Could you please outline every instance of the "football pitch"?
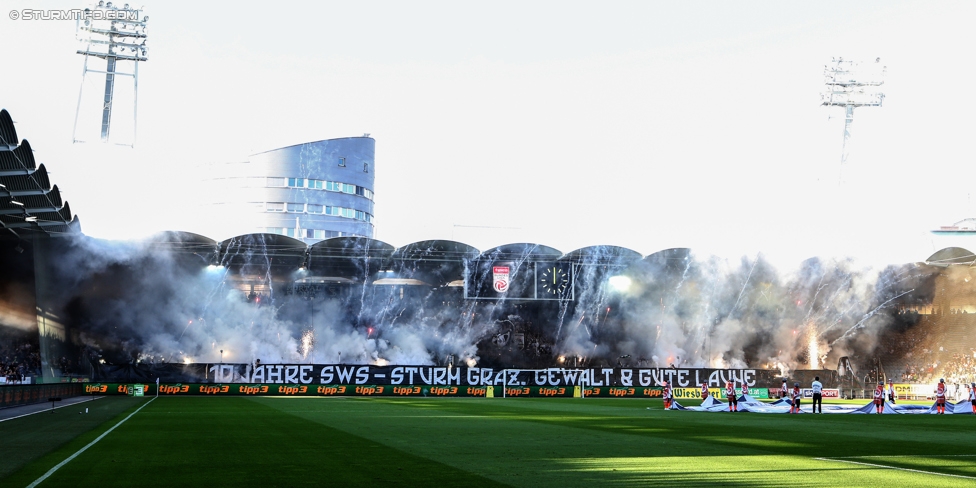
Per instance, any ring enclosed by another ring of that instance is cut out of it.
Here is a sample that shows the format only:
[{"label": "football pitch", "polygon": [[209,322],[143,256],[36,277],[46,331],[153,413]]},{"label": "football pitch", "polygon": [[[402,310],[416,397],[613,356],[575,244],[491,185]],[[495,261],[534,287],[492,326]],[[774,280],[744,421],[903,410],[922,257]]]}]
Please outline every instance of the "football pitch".
[{"label": "football pitch", "polygon": [[976,417],[969,415],[792,415],[664,411],[660,400],[636,399],[500,398],[413,398],[163,397],[157,398],[111,397],[0,423],[0,486],[202,486],[527,486],[640,486],[685,487],[715,484],[722,486],[976,486]]}]

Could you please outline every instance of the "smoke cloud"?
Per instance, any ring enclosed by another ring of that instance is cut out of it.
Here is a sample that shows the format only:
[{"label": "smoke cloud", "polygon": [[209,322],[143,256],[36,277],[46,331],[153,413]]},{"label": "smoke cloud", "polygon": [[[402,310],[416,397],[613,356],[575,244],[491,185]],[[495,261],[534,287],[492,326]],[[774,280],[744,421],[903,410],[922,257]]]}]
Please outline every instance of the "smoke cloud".
[{"label": "smoke cloud", "polygon": [[732,262],[712,256],[697,256],[688,250],[669,250],[650,257],[623,272],[630,278],[629,290],[587,291],[575,312],[567,334],[560,339],[557,349],[570,356],[595,356],[605,361],[667,366],[731,368],[756,367],[779,369],[785,373],[794,369],[834,369],[842,356],[870,356],[877,346],[879,337],[895,322],[893,318],[908,304],[931,299],[933,268],[910,265],[891,266],[880,270],[858,266],[854,261],[814,258],[803,262],[794,269],[778,270],[761,255]]},{"label": "smoke cloud", "polygon": [[[840,356],[869,356],[901,308],[932,300],[932,269],[898,264],[880,270],[859,266],[852,260],[812,258],[791,269],[778,269],[761,255],[730,260],[677,248],[648,256],[624,259],[619,252],[575,261],[575,301],[520,302],[464,299],[462,287],[443,285],[334,283],[320,288],[318,294],[300,293],[286,280],[272,279],[271,255],[250,255],[245,277],[240,268],[208,266],[212,257],[205,252],[179,253],[157,242],[111,242],[82,237],[68,241],[57,252],[49,273],[59,292],[43,306],[66,318],[76,332],[73,338],[112,363],[175,362],[405,364],[477,364],[513,367],[546,367],[559,365],[652,366],[805,369],[834,368]],[[357,271],[360,283],[369,282],[372,263]],[[259,286],[252,292],[247,288],[256,278]]]}]

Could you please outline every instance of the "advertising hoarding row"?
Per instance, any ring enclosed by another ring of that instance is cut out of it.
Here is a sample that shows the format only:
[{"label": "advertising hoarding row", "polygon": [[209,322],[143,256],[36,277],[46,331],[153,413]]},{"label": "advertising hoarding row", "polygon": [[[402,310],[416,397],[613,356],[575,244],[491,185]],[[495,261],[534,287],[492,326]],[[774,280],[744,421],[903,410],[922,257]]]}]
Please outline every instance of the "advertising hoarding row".
[{"label": "advertising hoarding row", "polygon": [[87,395],[137,395],[141,392],[145,396],[169,396],[190,396],[199,395],[222,396],[306,396],[310,397],[349,396],[451,397],[572,397],[661,398],[662,387],[579,387],[553,386],[549,387],[527,386],[498,387],[492,386],[366,385],[348,385],[340,384],[318,385],[260,384],[152,384],[93,383],[84,386]]},{"label": "advertising hoarding row", "polygon": [[83,394],[82,387],[82,383],[66,383],[64,384],[26,385],[11,385],[0,387],[0,407],[9,407],[44,402],[53,397],[64,398],[76,396]]}]

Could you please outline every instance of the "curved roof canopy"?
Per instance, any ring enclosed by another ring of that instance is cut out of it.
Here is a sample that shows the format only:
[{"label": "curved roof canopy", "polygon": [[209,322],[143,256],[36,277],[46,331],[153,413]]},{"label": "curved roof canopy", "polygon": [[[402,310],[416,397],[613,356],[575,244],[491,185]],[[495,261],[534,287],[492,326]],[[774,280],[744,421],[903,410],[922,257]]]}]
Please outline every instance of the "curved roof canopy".
[{"label": "curved roof canopy", "polygon": [[478,257],[479,260],[506,261],[526,261],[530,262],[541,261],[553,261],[562,256],[562,252],[554,248],[534,243],[513,243],[500,246],[483,251]]},{"label": "curved roof canopy", "polygon": [[80,221],[71,214],[70,207],[62,201],[57,186],[52,186],[45,165],[37,166],[32,149],[27,140],[18,143],[16,131],[9,113],[5,110],[0,110],[0,237],[24,238],[26,234],[36,232],[52,235],[57,234],[76,233],[80,231]]},{"label": "curved roof canopy", "polygon": [[340,258],[351,259],[360,258],[364,259],[377,258],[388,258],[396,249],[391,245],[381,241],[364,237],[346,236],[332,238],[321,241],[309,247],[310,256],[325,258]]},{"label": "curved roof canopy", "polygon": [[684,266],[691,257],[691,249],[687,248],[672,248],[653,253],[643,258],[646,263],[665,267]]},{"label": "curved roof canopy", "polygon": [[671,248],[647,255],[642,259],[633,263],[631,267],[636,273],[683,273],[691,263],[691,249],[687,248]]},{"label": "curved roof canopy", "polygon": [[335,281],[340,278],[347,279],[365,284],[374,273],[388,268],[390,259],[395,249],[392,245],[370,238],[349,236],[326,239],[310,246],[308,250],[307,273],[311,276],[323,277],[327,281]]},{"label": "curved roof canopy", "polygon": [[228,268],[232,271],[244,275],[260,275],[269,273],[274,277],[289,276],[300,268],[304,263],[307,246],[301,240],[277,234],[257,233],[243,235],[227,239],[219,244],[219,264]]},{"label": "curved roof canopy", "polygon": [[436,286],[444,285],[463,278],[465,262],[476,258],[480,254],[477,249],[467,244],[448,240],[428,240],[413,243],[400,247],[392,254],[390,265],[397,279],[412,280]]},{"label": "curved roof canopy", "polygon": [[11,151],[0,150],[0,176],[25,175],[29,174],[37,169],[36,162],[31,147],[26,139],[22,143]]},{"label": "curved roof canopy", "polygon": [[642,255],[636,251],[623,247],[608,245],[595,245],[581,248],[566,254],[560,258],[560,261],[570,261],[578,264],[587,265],[609,265],[624,266],[632,264],[642,259]]},{"label": "curved roof canopy", "polygon": [[50,180],[45,167],[42,163],[35,171],[21,174],[11,175],[3,177],[3,182],[6,191],[10,196],[37,195],[41,195],[47,193],[51,188]]},{"label": "curved roof canopy", "polygon": [[945,267],[952,265],[973,265],[976,260],[976,256],[970,251],[966,249],[957,247],[949,247],[941,250],[935,253],[925,260],[926,264]]},{"label": "curved roof canopy", "polygon": [[208,237],[189,232],[181,231],[163,231],[150,237],[149,241],[155,244],[168,248],[180,251],[188,250],[192,252],[203,250],[212,250],[216,248],[218,243],[214,240]]},{"label": "curved roof canopy", "polygon": [[16,146],[19,142],[17,135],[16,130],[11,117],[6,109],[0,109],[0,146]]},{"label": "curved roof canopy", "polygon": [[479,250],[469,245],[460,242],[448,240],[427,240],[411,243],[396,249],[392,256],[393,259],[458,262],[467,259],[472,259],[478,256]]},{"label": "curved roof canopy", "polygon": [[179,231],[164,231],[151,236],[148,240],[152,247],[165,250],[177,256],[194,256],[198,259],[190,259],[189,263],[208,265],[216,265],[219,261],[219,246],[217,242],[207,237],[194,233]]}]

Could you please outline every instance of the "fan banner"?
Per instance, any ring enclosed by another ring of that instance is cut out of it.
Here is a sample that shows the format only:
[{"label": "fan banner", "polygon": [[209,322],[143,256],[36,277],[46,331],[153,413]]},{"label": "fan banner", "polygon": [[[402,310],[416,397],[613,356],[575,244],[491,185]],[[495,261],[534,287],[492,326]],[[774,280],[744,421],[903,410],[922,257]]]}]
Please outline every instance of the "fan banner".
[{"label": "fan banner", "polygon": [[765,388],[779,384],[779,372],[775,370],[746,369],[674,368],[586,368],[512,369],[434,366],[402,366],[294,364],[195,364],[129,365],[99,368],[93,381],[108,383],[155,383],[157,378],[164,383],[288,384],[311,385],[392,385],[534,387],[659,387],[666,382],[673,388],[699,388],[706,382],[709,388],[724,388],[729,380],[739,388],[744,380],[750,388]]}]

